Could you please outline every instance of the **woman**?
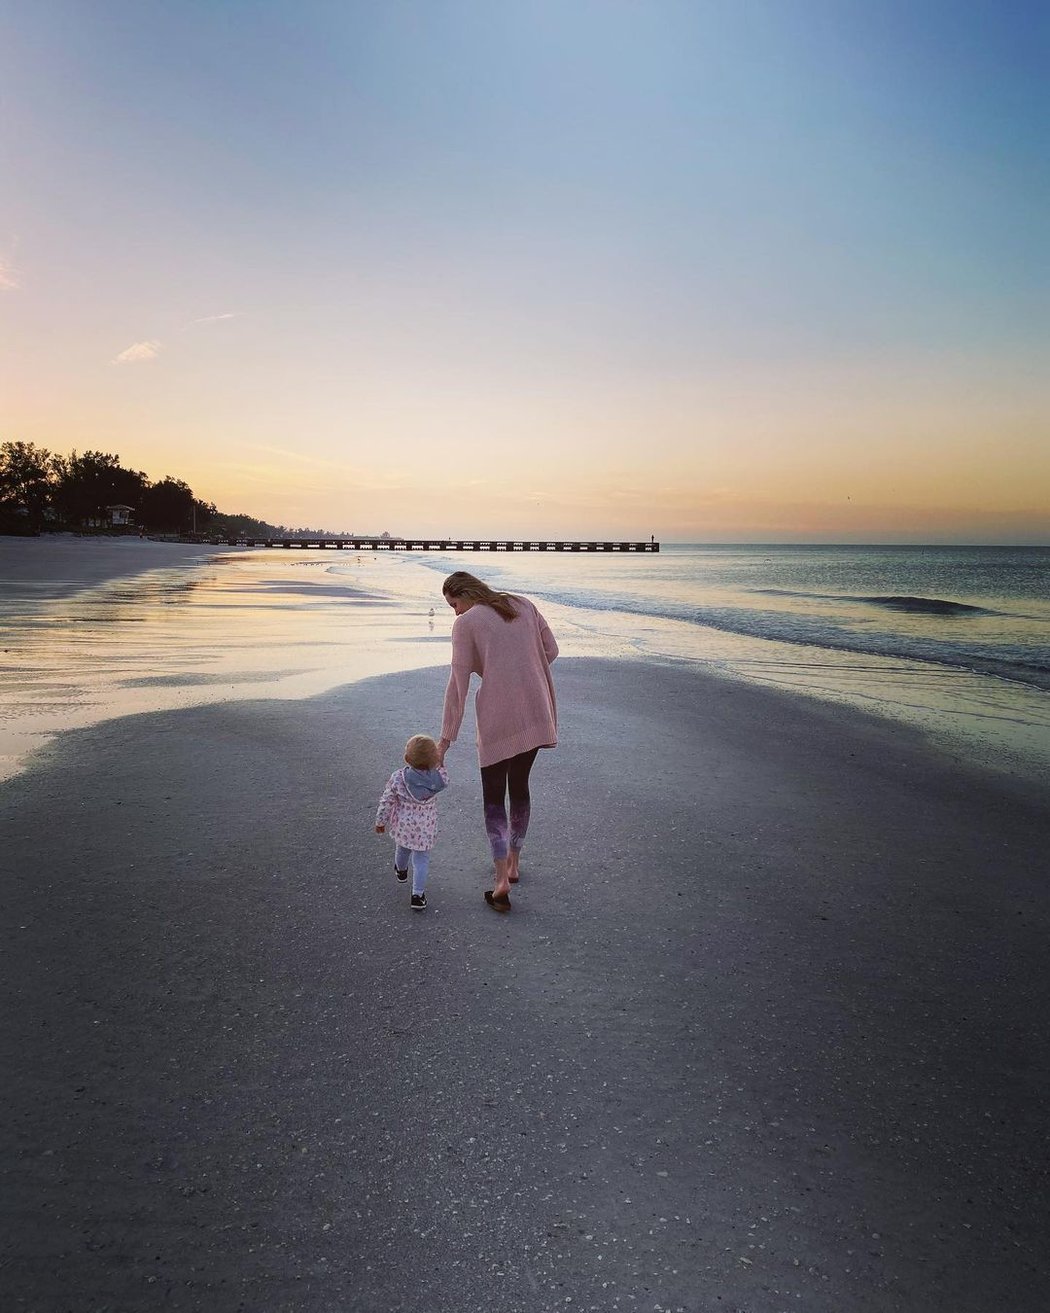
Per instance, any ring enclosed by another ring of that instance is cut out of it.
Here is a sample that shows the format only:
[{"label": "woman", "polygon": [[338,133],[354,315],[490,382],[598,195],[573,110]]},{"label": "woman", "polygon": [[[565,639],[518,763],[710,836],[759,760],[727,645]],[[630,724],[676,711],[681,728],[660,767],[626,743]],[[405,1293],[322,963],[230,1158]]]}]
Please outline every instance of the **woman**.
[{"label": "woman", "polygon": [[557,644],[543,616],[527,598],[494,591],[471,574],[458,570],[445,580],[441,591],[457,617],[452,629],[452,663],[445,699],[439,748],[441,761],[460,730],[471,674],[478,674],[483,681],[476,697],[477,745],[481,770],[486,828],[495,865],[494,887],[484,893],[487,904],[497,911],[510,911],[509,887],[519,879],[519,860],[530,817],[529,775],[539,748],[557,745],[557,713],[550,665],[559,653]]}]

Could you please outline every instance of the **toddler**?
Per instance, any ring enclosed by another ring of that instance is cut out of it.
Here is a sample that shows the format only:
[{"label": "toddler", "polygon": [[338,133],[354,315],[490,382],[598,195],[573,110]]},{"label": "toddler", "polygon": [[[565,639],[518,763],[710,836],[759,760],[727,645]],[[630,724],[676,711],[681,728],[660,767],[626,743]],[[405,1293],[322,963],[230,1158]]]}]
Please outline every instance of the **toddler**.
[{"label": "toddler", "polygon": [[406,766],[393,772],[386,784],[377,810],[375,826],[376,833],[384,833],[388,826],[395,845],[394,870],[399,883],[407,883],[410,865],[412,872],[412,889],[410,907],[422,911],[427,905],[425,890],[429,866],[430,853],[436,832],[437,814],[435,795],[447,786],[448,776],[444,767],[439,765],[439,750],[434,738],[417,733],[407,740],[404,759]]}]

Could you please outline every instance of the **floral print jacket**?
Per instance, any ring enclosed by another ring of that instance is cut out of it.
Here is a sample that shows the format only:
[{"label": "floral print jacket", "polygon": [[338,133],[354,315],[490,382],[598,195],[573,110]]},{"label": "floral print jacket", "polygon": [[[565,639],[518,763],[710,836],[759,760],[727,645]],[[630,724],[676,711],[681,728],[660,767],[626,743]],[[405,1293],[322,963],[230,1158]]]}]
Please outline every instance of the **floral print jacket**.
[{"label": "floral print jacket", "polygon": [[[416,851],[426,851],[432,848],[437,828],[437,811],[435,794],[448,785],[448,774],[443,766],[429,771],[420,771],[407,766],[392,773],[383,791],[377,811],[375,825],[384,827],[399,846]],[[418,797],[419,792],[426,796]]]}]

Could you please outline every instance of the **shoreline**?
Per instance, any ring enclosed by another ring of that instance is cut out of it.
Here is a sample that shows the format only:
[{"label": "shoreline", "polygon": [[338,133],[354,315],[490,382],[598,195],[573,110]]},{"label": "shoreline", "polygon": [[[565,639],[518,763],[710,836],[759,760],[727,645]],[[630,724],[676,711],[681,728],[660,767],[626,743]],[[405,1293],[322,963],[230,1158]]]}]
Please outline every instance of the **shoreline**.
[{"label": "shoreline", "polygon": [[300,570],[277,570],[243,552],[130,539],[84,544],[70,537],[39,550],[35,540],[0,540],[0,708],[0,779],[16,776],[54,736],[132,713],[141,714],[244,698],[306,696],[356,678],[427,663],[433,634],[398,598],[369,590],[370,579],[344,580],[334,588]]},{"label": "shoreline", "polygon": [[[550,600],[543,604],[564,634],[566,651],[572,655],[622,658],[655,666],[683,663],[703,674],[760,687],[774,687],[811,703],[849,707],[921,733],[961,765],[976,756],[1006,777],[1019,777],[1044,785],[1050,781],[1050,716],[1037,690],[1004,678],[931,662],[934,678],[887,659],[870,658],[862,676],[798,658],[792,646],[773,640],[754,640],[758,647],[725,650],[723,633],[708,648],[684,622],[653,623],[630,612],[595,613]],[[139,600],[111,610],[122,619],[135,619],[175,596],[158,574],[156,589],[145,585],[151,570],[186,570],[187,591],[218,581],[216,602],[226,606],[231,584],[250,595],[258,579],[279,592],[278,576],[304,600],[300,636],[289,629],[286,642],[300,654],[292,670],[276,645],[273,649],[274,676],[250,662],[255,672],[232,669],[213,630],[209,655],[213,668],[207,675],[185,662],[179,667],[170,625],[157,627],[157,646],[137,651],[135,641],[146,628],[126,629],[128,660],[141,666],[134,706],[145,712],[171,707],[181,686],[183,701],[217,701],[219,687],[232,696],[312,695],[319,683],[305,678],[306,666],[329,667],[333,655],[310,652],[311,589],[297,586],[307,577],[314,581],[313,598],[323,597],[317,573],[349,575],[365,553],[336,558],[305,552],[273,558],[269,553],[136,539],[52,537],[42,553],[36,539],[0,539],[0,562],[9,596],[0,598],[0,615],[17,635],[19,618],[41,602],[74,605],[76,597],[120,580],[140,579]],[[363,631],[327,635],[342,643],[345,669],[330,670],[321,682],[330,688],[354,679],[426,664],[419,642],[440,642],[443,616],[417,634],[388,623],[396,611],[403,619],[428,607],[415,581],[436,575],[432,563],[393,555],[357,572],[366,587],[378,572],[381,602],[372,617],[386,627],[371,638]],[[10,722],[0,739],[0,779],[18,769],[24,746],[66,729],[58,703],[51,701],[43,718]],[[78,726],[133,709],[127,689],[102,687],[90,674],[67,724]],[[101,640],[111,628],[102,595],[97,610],[66,611],[67,633],[81,639],[102,621]],[[57,670],[47,676],[53,682],[75,682],[82,641],[70,643],[71,664],[65,681]],[[246,612],[230,610],[227,619],[232,652]],[[11,686],[22,716],[33,716],[32,693]],[[192,600],[183,621],[186,634],[200,631]],[[348,605],[366,599],[344,581],[339,586]],[[155,656],[163,673],[151,678],[145,664]],[[632,639],[632,627],[642,624],[647,644]],[[17,672],[18,642],[7,651],[16,655],[5,673]],[[373,651],[371,662],[360,661],[362,645]],[[623,623],[603,631],[608,615]],[[209,563],[216,567],[209,582],[203,572]],[[1025,703],[1006,704],[1011,697],[1026,697]],[[223,570],[224,558],[238,563]]]},{"label": "shoreline", "polygon": [[24,1059],[3,1093],[8,1251],[0,1282],[13,1306],[137,1306],[160,1291],[175,1307],[221,1313],[231,1300],[310,1313],[337,1307],[473,1307],[520,1313],[572,1304],[724,1302],[770,1313],[797,1302],[809,1312],[1042,1310],[1050,1284],[1043,1238],[1050,1216],[1034,1145],[1047,1131],[1048,1040],[1035,1023],[1050,1002],[1042,959],[1050,909],[1042,868],[1050,832],[1045,796],[980,771],[956,769],[917,738],[864,715],[684,671],[570,658],[557,664],[563,742],[536,763],[533,829],[510,917],[494,918],[480,898],[488,868],[470,720],[452,751],[426,915],[410,914],[390,871],[389,844],[370,831],[379,790],[407,733],[437,716],[444,679],[435,667],[369,679],[302,701],[236,702],[114,720],[58,738],[25,774],[0,786],[0,814],[12,863],[3,933],[3,1040]]},{"label": "shoreline", "polygon": [[[569,581],[551,574],[530,589],[521,575],[531,564],[518,557],[500,561],[496,572],[500,587],[515,584],[571,627],[614,638],[609,651],[582,650],[577,655],[621,655],[657,662],[683,662],[758,686],[776,687],[814,701],[845,706],[885,717],[891,723],[918,729],[959,758],[972,754],[991,760],[1003,774],[1018,774],[1050,786],[1050,692],[1038,678],[1014,679],[984,663],[934,652],[925,657],[873,650],[872,645],[824,644],[774,632],[765,633],[700,617],[691,622],[678,601],[633,609],[589,610],[584,604],[587,586],[577,570],[567,596],[582,588],[579,610],[558,600]],[[636,583],[624,578],[625,597],[638,592]],[[692,584],[689,576],[681,580],[686,593]],[[670,550],[662,562],[668,565],[675,554]],[[857,584],[863,593],[874,587]]]},{"label": "shoreline", "polygon": [[[193,544],[155,541],[147,538],[78,536],[71,534],[49,534],[45,539],[0,536],[0,564],[3,570],[3,588],[13,587],[38,599],[50,600],[65,597],[115,579],[128,577],[154,570],[205,562],[217,554],[217,549]],[[34,553],[45,541],[49,550],[47,560]],[[56,567],[63,572],[56,576]]]}]

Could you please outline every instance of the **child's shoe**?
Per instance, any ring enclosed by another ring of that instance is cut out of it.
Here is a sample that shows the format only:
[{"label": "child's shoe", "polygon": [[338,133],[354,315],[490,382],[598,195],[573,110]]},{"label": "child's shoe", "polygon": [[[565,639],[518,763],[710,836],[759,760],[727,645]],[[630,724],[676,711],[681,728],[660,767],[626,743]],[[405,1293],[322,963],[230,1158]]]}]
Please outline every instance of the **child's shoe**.
[{"label": "child's shoe", "polygon": [[415,894],[414,892],[411,896],[410,903],[411,908],[415,910],[424,910],[427,906],[427,902],[425,893]]},{"label": "child's shoe", "polygon": [[399,883],[407,883],[409,872],[407,868],[403,869],[397,868],[395,864],[394,868],[396,877]]}]

